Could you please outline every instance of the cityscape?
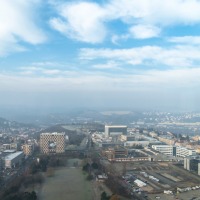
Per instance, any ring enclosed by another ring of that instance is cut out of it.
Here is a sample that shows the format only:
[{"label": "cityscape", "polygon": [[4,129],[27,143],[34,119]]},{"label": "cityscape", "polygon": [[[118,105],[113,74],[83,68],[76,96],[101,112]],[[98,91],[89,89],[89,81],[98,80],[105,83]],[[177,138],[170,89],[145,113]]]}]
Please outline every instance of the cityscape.
[{"label": "cityscape", "polygon": [[[86,194],[87,199],[107,199],[111,198],[120,199],[191,199],[195,197],[197,199],[200,193],[200,126],[198,113],[183,113],[145,112],[121,111],[81,111],[77,116],[71,117],[65,119],[62,114],[62,122],[53,124],[51,120],[44,125],[22,123],[1,118],[0,121],[0,142],[1,194],[3,199],[22,198],[54,199],[60,192],[61,198],[65,197],[73,199],[84,199]],[[84,191],[78,194],[71,192],[73,184],[82,184],[81,181],[85,181]],[[76,181],[70,176],[71,172],[76,177]],[[123,124],[115,123],[123,120]],[[54,179],[57,184],[59,188],[54,185]],[[66,190],[69,191],[66,195]]]},{"label": "cityscape", "polygon": [[156,199],[165,200],[200,200],[200,39],[200,0],[11,0],[0,0],[0,200],[152,200]]}]

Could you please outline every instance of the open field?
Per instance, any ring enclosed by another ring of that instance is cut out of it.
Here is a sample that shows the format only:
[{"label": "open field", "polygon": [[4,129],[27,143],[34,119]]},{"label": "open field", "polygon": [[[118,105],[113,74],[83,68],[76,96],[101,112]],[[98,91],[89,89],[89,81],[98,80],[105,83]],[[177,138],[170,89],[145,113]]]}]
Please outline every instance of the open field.
[{"label": "open field", "polygon": [[[57,199],[62,200],[68,200],[66,199],[73,200],[79,199],[82,200],[92,200],[93,198],[92,183],[88,181],[86,181],[86,175],[84,175],[81,168],[76,168],[68,166],[69,167],[60,168],[55,170],[55,176],[46,178],[46,180],[43,186],[39,195],[39,199],[42,200],[53,200]],[[69,162],[69,165],[71,165],[71,162]]]}]

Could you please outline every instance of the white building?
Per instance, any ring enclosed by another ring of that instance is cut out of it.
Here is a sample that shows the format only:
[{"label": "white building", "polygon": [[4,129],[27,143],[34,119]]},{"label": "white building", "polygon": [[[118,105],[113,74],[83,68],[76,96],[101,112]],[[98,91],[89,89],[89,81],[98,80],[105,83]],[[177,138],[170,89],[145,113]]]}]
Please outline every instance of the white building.
[{"label": "white building", "polygon": [[152,145],[152,148],[159,152],[164,154],[166,155],[179,157],[183,157],[192,156],[196,155],[196,151],[192,149],[190,149],[183,147],[178,146],[166,145]]},{"label": "white building", "polygon": [[127,133],[127,126],[120,126],[114,125],[116,126],[112,125],[113,126],[109,125],[105,125],[105,136],[109,137],[110,136],[119,135],[123,135],[121,134],[126,135]]},{"label": "white building", "polygon": [[5,162],[5,168],[12,168],[20,165],[21,164],[24,157],[24,155],[22,151],[18,151],[20,152],[16,152],[8,155],[4,158]]}]

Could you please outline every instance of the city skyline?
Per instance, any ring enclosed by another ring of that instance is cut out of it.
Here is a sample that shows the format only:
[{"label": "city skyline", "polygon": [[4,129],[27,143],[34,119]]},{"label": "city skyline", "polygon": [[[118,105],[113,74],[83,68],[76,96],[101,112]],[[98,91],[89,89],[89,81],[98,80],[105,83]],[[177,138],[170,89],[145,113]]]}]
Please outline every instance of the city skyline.
[{"label": "city skyline", "polygon": [[61,108],[74,108],[78,107],[95,108],[117,108],[175,110],[179,111],[198,110],[198,103],[200,99],[199,87],[200,83],[200,57],[200,35],[199,31],[200,17],[200,2],[196,0],[192,1],[168,0],[137,1],[123,0],[113,0],[107,1],[103,0],[89,1],[84,0],[72,1],[51,0],[47,1],[37,0],[15,0],[15,2],[7,1],[1,1],[0,14],[0,91],[1,95],[0,102],[0,109],[13,108],[32,110],[36,109],[53,110],[64,110]]}]

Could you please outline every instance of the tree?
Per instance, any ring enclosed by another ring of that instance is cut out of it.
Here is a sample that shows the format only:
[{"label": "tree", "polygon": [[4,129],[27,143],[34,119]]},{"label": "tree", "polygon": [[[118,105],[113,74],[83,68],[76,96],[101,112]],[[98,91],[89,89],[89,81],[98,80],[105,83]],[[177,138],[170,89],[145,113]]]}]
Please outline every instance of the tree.
[{"label": "tree", "polygon": [[92,164],[92,168],[94,169],[98,169],[98,164],[94,162]]},{"label": "tree", "polygon": [[88,163],[84,165],[82,169],[83,171],[87,171],[88,172],[90,168],[90,167],[89,163]]},{"label": "tree", "polygon": [[87,180],[90,181],[94,178],[93,177],[90,173],[87,177]]},{"label": "tree", "polygon": [[110,198],[111,197],[107,196],[107,193],[105,191],[101,193],[101,200],[109,200]]}]

